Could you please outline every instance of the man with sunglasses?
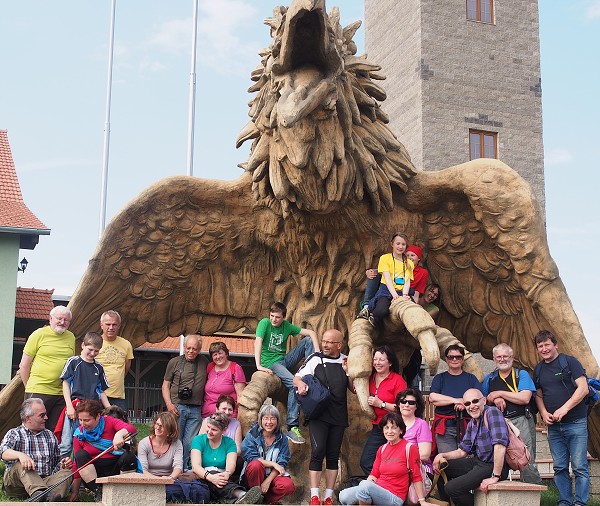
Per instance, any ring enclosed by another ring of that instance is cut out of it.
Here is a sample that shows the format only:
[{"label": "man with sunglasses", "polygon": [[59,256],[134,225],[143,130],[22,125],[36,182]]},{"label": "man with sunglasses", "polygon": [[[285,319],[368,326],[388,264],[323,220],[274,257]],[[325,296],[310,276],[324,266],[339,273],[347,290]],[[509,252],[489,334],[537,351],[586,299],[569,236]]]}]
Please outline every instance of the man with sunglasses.
[{"label": "man with sunglasses", "polygon": [[[513,349],[507,343],[500,343],[493,348],[493,359],[497,368],[484,378],[482,391],[486,396],[488,404],[494,405],[502,411],[505,417],[509,418],[520,431],[520,435],[533,457],[536,453],[535,413],[531,408],[531,403],[536,391],[534,383],[527,371],[513,367],[514,355]],[[532,461],[521,473],[521,481],[540,484],[542,480],[536,466]]]},{"label": "man with sunglasses", "polygon": [[462,400],[462,404],[471,417],[470,421],[458,449],[448,452],[438,453],[433,462],[434,473],[440,473],[440,464],[444,459],[449,462],[445,470],[449,481],[440,492],[443,496],[451,498],[456,506],[474,506],[474,495],[471,491],[479,488],[487,494],[488,486],[508,477],[508,467],[505,463],[505,455],[509,440],[507,426],[501,411],[494,406],[486,406],[486,398],[479,389],[472,388],[466,391]]},{"label": "man with sunglasses", "polygon": [[465,348],[457,344],[451,344],[445,351],[445,357],[448,367],[448,371],[436,375],[433,379],[430,391],[429,399],[435,406],[434,420],[432,426],[432,431],[435,436],[433,443],[432,454],[436,452],[447,452],[457,449],[460,439],[460,434],[464,432],[469,418],[462,401],[464,393],[471,388],[481,389],[481,385],[474,375],[463,370]]}]

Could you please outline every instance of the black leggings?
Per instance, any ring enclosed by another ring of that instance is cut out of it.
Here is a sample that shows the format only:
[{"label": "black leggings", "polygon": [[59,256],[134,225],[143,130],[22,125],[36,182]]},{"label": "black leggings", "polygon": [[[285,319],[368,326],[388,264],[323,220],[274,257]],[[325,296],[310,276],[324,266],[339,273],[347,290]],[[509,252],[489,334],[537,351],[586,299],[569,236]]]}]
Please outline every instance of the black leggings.
[{"label": "black leggings", "polygon": [[392,302],[392,298],[384,296],[379,296],[376,301],[374,309],[372,313],[374,319],[377,325],[387,316],[389,315],[390,311],[390,307]]},{"label": "black leggings", "polygon": [[326,469],[333,470],[337,470],[341,446],[346,427],[331,424],[317,419],[309,421],[309,425],[311,446],[311,454],[309,470],[314,471],[321,471],[322,467],[323,459],[326,458]]},{"label": "black leggings", "polygon": [[[101,457],[92,464],[95,468],[98,477],[117,475],[122,471],[129,471],[136,470],[137,466],[136,455],[130,451],[124,451],[123,455],[111,455],[108,457]],[[78,468],[90,461],[93,457],[85,450],[78,450],[74,455],[76,464]],[[86,485],[92,490],[96,488],[95,479],[91,482],[86,482]]]}]

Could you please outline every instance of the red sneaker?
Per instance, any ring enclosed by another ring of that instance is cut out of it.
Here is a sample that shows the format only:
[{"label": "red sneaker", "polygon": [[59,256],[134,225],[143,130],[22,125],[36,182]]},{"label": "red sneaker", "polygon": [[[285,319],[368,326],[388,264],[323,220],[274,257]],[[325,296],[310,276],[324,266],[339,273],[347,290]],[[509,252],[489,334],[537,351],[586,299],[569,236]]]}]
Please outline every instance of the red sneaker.
[{"label": "red sneaker", "polygon": [[325,505],[329,506],[333,505],[333,502],[332,497],[326,497],[322,504]]},{"label": "red sneaker", "polygon": [[317,496],[312,496],[309,503],[311,505],[320,505],[322,504],[319,497]]}]

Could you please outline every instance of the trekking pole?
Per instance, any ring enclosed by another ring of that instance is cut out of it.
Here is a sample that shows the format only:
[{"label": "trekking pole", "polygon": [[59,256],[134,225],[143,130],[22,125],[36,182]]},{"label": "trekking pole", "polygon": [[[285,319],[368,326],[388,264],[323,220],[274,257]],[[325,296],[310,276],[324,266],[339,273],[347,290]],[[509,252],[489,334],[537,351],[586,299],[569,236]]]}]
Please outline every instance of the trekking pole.
[{"label": "trekking pole", "polygon": [[[26,502],[39,502],[40,499],[72,477],[83,469],[91,464],[103,456],[110,452],[114,450],[114,444],[108,448],[86,463],[82,465],[70,474],[63,479],[51,486],[28,498]],[[124,438],[124,442],[129,440],[136,435],[134,434],[127,434]]]},{"label": "trekking pole", "polygon": [[455,411],[456,425],[457,430],[456,432],[456,436],[457,448],[459,447],[461,440],[461,428],[462,426],[463,412],[459,410]]}]

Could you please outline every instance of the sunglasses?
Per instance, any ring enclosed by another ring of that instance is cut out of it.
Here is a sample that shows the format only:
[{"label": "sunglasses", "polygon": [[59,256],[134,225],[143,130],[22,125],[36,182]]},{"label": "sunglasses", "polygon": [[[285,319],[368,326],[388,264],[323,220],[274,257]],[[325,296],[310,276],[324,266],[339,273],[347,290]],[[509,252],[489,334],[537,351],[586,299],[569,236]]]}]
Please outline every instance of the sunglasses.
[{"label": "sunglasses", "polygon": [[461,355],[449,355],[445,357],[449,360],[462,360],[464,357]]},{"label": "sunglasses", "polygon": [[417,401],[413,400],[402,399],[398,401],[400,402],[398,403],[403,404],[407,404],[413,406],[417,405]]},{"label": "sunglasses", "polygon": [[474,399],[471,401],[467,401],[463,403],[465,407],[469,407],[472,404],[477,404],[481,401],[483,397],[478,399]]}]

